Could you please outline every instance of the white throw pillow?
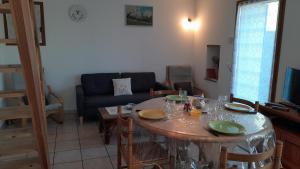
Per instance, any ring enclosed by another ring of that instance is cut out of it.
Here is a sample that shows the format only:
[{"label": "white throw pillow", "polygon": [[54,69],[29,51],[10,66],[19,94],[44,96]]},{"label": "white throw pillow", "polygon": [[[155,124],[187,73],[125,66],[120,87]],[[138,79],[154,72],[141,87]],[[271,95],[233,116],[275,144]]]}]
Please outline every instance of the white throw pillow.
[{"label": "white throw pillow", "polygon": [[114,92],[114,96],[128,95],[132,95],[131,84],[131,78],[124,78],[122,79],[111,79],[113,80]]}]

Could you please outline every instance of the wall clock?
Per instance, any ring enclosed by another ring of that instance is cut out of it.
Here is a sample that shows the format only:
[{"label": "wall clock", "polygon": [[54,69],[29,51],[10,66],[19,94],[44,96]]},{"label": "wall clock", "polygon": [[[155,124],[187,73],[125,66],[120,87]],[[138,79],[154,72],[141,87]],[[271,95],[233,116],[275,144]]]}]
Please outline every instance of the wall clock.
[{"label": "wall clock", "polygon": [[77,5],[74,5],[70,6],[69,11],[69,16],[72,21],[77,22],[81,22],[85,20],[87,16],[87,12],[85,8],[81,5],[75,4]]}]

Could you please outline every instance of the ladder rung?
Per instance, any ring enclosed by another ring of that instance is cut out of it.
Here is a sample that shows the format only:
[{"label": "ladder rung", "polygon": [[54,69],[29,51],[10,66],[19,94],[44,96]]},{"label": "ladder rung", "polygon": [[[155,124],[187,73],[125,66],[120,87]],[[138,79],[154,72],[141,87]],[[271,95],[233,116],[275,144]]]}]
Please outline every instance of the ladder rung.
[{"label": "ladder rung", "polygon": [[35,157],[31,157],[33,158],[29,158],[18,160],[6,161],[0,162],[0,164],[1,168],[6,169],[41,169],[41,166],[39,162],[39,158]]},{"label": "ladder rung", "polygon": [[0,65],[0,72],[7,73],[17,72],[21,72],[22,70],[22,66],[18,64],[14,64],[16,65]]},{"label": "ladder rung", "polygon": [[0,160],[4,160],[17,158],[24,157],[32,155],[36,155],[37,151],[36,152],[35,144],[33,140],[33,138],[22,138],[20,139],[8,140],[4,141],[0,141],[0,144],[6,146],[1,146],[0,149]]},{"label": "ladder rung", "polygon": [[10,4],[8,3],[3,3],[5,4],[0,4],[0,13],[9,13],[11,9],[10,6]]},{"label": "ladder rung", "polygon": [[19,106],[15,107],[10,107],[0,108],[0,120],[7,120],[20,119],[24,119],[31,118],[30,107],[28,106]]},{"label": "ladder rung", "polygon": [[9,91],[0,91],[0,98],[13,98],[22,97],[26,95],[25,90],[11,90]]},{"label": "ladder rung", "polygon": [[19,139],[28,138],[32,138],[33,136],[32,132],[33,132],[31,128],[20,128],[16,129],[6,129],[0,130],[0,141],[5,141]]},{"label": "ladder rung", "polygon": [[15,39],[0,39],[0,43],[3,44],[16,45],[17,44],[17,40]]}]

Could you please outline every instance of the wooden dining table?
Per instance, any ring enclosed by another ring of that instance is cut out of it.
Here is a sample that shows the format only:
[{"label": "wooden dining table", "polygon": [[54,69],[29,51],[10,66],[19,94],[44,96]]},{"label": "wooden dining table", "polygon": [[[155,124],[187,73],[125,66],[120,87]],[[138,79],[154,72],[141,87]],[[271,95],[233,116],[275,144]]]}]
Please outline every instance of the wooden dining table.
[{"label": "wooden dining table", "polygon": [[[207,113],[203,113],[198,116],[191,116],[189,112],[184,112],[182,108],[173,113],[175,114],[170,113],[169,117],[159,120],[150,120],[139,117],[138,112],[142,110],[149,109],[159,109],[164,111],[166,106],[166,99],[163,97],[148,100],[136,105],[132,111],[131,117],[134,119],[135,124],[155,134],[164,136],[171,139],[178,140],[189,141],[201,143],[216,143],[220,145],[229,143],[230,144],[237,144],[246,140],[252,137],[262,136],[266,135],[271,132],[274,132],[273,127],[271,121],[267,117],[262,114],[258,112],[249,114],[250,113],[243,113],[229,110],[225,109],[216,110],[215,112]],[[236,122],[244,126],[246,130],[244,135],[227,135],[217,134],[209,129],[208,125],[209,121],[220,119],[220,116],[222,120],[227,120]],[[216,100],[211,99],[207,99],[207,104],[211,104],[210,106],[216,105]]]}]

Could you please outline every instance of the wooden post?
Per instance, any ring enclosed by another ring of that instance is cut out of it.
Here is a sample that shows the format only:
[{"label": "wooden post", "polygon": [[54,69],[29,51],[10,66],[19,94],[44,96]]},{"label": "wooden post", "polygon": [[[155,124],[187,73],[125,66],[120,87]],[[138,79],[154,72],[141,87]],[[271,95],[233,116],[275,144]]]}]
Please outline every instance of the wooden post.
[{"label": "wooden post", "polygon": [[36,145],[38,153],[40,159],[41,169],[49,169],[48,153],[47,134],[45,111],[44,98],[44,90],[43,90],[41,66],[40,53],[35,30],[35,24],[33,10],[33,0],[10,0],[11,7],[11,11],[16,32],[17,42],[18,47],[20,56],[21,63],[23,67],[23,73],[25,81],[28,100],[32,113],[32,122],[35,138],[36,136]]}]

